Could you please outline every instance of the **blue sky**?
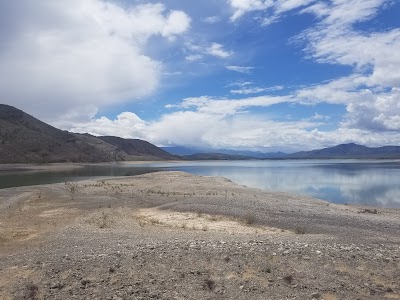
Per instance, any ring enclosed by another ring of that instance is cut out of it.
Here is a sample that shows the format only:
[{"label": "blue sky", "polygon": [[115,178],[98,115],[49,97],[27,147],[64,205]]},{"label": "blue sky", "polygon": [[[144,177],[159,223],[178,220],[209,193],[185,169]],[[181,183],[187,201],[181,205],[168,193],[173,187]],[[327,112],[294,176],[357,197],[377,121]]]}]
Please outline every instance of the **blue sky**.
[{"label": "blue sky", "polygon": [[292,151],[313,149],[351,142],[372,146],[400,145],[400,2],[391,0],[215,0],[192,1],[76,0],[67,1],[33,0],[28,3],[0,2],[0,93],[1,99],[59,128],[79,132],[144,139],[161,146],[176,145],[269,151]]}]

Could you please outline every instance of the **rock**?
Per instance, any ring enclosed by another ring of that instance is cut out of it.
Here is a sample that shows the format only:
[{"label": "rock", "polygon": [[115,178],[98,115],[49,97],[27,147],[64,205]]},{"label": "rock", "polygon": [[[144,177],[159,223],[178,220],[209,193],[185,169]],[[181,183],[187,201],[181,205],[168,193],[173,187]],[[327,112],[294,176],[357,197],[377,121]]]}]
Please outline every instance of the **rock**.
[{"label": "rock", "polygon": [[311,296],[313,299],[318,299],[322,296],[318,293],[316,292],[314,293],[312,293]]},{"label": "rock", "polygon": [[50,289],[63,289],[65,285],[63,283],[59,282],[57,283],[56,283],[52,285],[51,285]]}]

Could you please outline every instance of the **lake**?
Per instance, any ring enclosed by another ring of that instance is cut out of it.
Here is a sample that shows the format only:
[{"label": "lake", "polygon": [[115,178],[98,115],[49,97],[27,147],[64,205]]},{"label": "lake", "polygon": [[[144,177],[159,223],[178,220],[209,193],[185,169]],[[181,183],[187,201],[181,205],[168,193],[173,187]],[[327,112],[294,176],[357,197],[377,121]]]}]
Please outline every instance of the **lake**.
[{"label": "lake", "polygon": [[198,175],[215,176],[223,176],[239,184],[271,191],[283,191],[298,194],[308,195],[335,203],[342,203],[368,205],[379,207],[385,207],[400,208],[400,160],[394,160],[267,160],[265,161],[213,161],[165,163],[128,164],[130,163],[107,165],[93,165],[67,171],[43,171],[39,172],[25,171],[0,171],[0,188],[16,186],[73,181],[92,178],[98,178],[114,176],[128,176],[167,170],[182,171]]}]

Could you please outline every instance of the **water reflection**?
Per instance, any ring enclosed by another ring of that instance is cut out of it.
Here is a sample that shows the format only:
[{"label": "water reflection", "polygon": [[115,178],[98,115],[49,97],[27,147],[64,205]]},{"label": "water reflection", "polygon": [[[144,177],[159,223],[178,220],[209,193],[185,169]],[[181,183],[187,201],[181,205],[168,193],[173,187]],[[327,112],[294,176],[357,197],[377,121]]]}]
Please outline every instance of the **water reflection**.
[{"label": "water reflection", "polygon": [[54,183],[94,179],[99,179],[104,177],[119,176],[127,176],[138,175],[147,173],[160,171],[161,169],[154,167],[151,168],[147,167],[142,167],[139,165],[134,167],[130,165],[118,164],[113,165],[107,165],[95,166],[91,165],[81,168],[59,171],[14,171],[0,172],[0,188],[4,188],[20,186],[34,185]]},{"label": "water reflection", "polygon": [[[391,207],[400,208],[400,165],[398,161],[281,161],[259,161],[255,162],[237,162],[213,163],[209,162],[202,164],[192,163],[173,168],[200,175],[219,176],[226,177],[237,183],[266,190],[277,191],[283,191],[298,194],[303,194],[337,203],[359,204],[383,207]],[[159,166],[168,168],[168,166],[159,165]]]},{"label": "water reflection", "polygon": [[199,175],[226,177],[237,183],[251,187],[274,191],[283,191],[298,194],[303,194],[337,203],[361,204],[382,207],[389,207],[400,208],[400,161],[370,161],[353,160],[317,161],[298,160],[294,161],[219,161],[172,163],[153,163],[138,165],[121,164],[102,166],[88,166],[84,168],[67,171],[38,172],[0,172],[0,188],[15,186],[50,183],[114,176],[129,176],[165,170],[177,170]]}]

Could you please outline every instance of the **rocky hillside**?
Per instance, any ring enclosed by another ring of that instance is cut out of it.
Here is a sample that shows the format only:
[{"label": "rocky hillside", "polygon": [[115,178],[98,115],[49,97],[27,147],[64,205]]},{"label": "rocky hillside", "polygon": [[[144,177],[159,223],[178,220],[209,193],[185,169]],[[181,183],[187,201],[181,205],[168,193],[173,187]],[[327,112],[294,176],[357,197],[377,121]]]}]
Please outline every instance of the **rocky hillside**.
[{"label": "rocky hillside", "polygon": [[0,104],[0,163],[39,163],[62,162],[104,162],[118,160],[152,160],[175,159],[175,157],[147,142],[138,140],[125,140],[113,137],[107,137],[103,139],[86,134],[76,134],[60,130],[45,123],[18,109],[11,106]]},{"label": "rocky hillside", "polygon": [[124,139],[119,137],[111,136],[103,136],[97,138],[101,140],[116,147],[117,151],[120,160],[129,160],[142,159],[147,156],[150,159],[169,160],[173,160],[178,158],[172,155],[166,151],[146,141],[138,139]]}]

